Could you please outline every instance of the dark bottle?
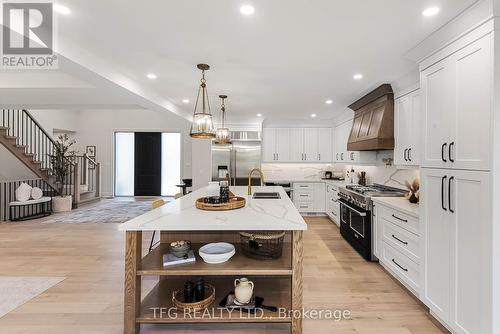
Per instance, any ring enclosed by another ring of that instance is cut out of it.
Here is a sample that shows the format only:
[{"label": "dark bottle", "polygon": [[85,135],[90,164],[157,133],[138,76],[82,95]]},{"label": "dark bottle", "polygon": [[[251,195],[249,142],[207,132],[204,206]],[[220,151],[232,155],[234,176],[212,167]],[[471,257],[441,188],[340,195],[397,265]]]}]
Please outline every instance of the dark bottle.
[{"label": "dark bottle", "polygon": [[184,302],[186,303],[190,303],[194,302],[194,286],[193,282],[189,281],[187,281],[184,285],[184,294],[183,292],[184,298]]},{"label": "dark bottle", "polygon": [[197,279],[194,289],[194,297],[196,302],[201,301],[205,299],[205,284],[203,279],[199,279],[198,281]]},{"label": "dark bottle", "polygon": [[228,182],[226,181],[221,181],[220,192],[220,201],[221,203],[225,203],[229,202],[229,189]]}]

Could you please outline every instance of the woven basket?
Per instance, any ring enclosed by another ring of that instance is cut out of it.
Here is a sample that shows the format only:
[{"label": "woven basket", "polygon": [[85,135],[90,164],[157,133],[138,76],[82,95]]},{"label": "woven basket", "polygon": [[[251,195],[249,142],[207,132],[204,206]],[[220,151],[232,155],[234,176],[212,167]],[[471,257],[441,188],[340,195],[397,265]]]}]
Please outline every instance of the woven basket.
[{"label": "woven basket", "polygon": [[205,282],[205,299],[201,301],[191,303],[187,303],[183,302],[184,298],[182,290],[173,291],[172,296],[172,302],[175,307],[182,310],[186,310],[189,312],[194,312],[203,310],[209,307],[215,300],[215,287]]},{"label": "woven basket", "polygon": [[261,260],[271,260],[280,258],[282,255],[285,232],[283,231],[250,231],[248,232],[240,232],[240,236],[243,254],[248,257]]}]

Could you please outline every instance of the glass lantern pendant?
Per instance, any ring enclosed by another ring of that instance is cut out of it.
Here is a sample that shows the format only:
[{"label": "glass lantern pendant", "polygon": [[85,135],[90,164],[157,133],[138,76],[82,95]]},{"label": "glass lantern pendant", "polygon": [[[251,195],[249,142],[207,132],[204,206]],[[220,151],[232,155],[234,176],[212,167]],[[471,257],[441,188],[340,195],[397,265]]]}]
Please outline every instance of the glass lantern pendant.
[{"label": "glass lantern pendant", "polygon": [[[193,138],[210,139],[215,137],[215,133],[213,124],[212,117],[206,84],[205,75],[205,71],[210,69],[209,65],[205,64],[198,64],[196,67],[202,71],[202,76],[194,111],[193,119],[191,127],[190,136]],[[198,110],[199,103],[201,106],[201,110]],[[201,95],[201,101],[199,100]]]},{"label": "glass lantern pendant", "polygon": [[216,144],[229,144],[231,143],[230,132],[228,128],[226,127],[225,116],[226,109],[225,108],[225,99],[228,97],[225,95],[219,95],[219,98],[221,98],[221,115],[219,127],[217,129],[216,134],[216,138],[215,140]]}]

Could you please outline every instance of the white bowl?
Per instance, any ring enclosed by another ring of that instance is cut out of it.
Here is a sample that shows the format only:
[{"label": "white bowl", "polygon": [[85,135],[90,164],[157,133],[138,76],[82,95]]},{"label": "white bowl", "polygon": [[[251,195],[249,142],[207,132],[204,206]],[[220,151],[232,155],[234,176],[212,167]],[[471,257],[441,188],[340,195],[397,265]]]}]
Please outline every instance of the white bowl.
[{"label": "white bowl", "polygon": [[217,264],[227,262],[235,253],[235,249],[234,245],[223,242],[218,243],[212,243],[202,246],[199,250],[199,254],[206,263],[213,264]]}]

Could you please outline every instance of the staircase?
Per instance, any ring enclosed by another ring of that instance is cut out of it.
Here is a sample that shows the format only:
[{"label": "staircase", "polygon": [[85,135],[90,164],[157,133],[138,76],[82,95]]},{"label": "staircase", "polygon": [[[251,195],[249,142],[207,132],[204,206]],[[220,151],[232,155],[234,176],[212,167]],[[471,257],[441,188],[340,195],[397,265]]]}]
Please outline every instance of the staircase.
[{"label": "staircase", "polygon": [[[50,155],[54,154],[56,143],[52,138],[42,127],[27,110],[7,109],[3,109],[0,114],[0,143],[4,146],[36,175],[49,185],[53,190],[57,192],[56,178],[52,173]],[[64,186],[61,195],[69,195],[73,196],[73,207],[75,208],[81,203],[88,201],[96,200],[100,198],[100,164],[85,155],[68,158],[69,172],[63,181]]]}]

